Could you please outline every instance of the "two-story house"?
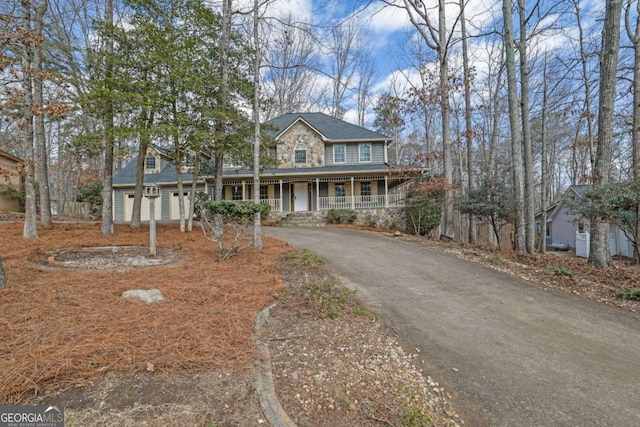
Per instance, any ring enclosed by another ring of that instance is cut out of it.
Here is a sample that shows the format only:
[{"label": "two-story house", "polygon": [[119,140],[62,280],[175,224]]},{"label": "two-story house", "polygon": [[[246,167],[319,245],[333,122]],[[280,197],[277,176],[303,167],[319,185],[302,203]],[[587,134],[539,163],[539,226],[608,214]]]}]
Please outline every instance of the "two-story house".
[{"label": "two-story house", "polygon": [[[270,204],[272,213],[276,215],[294,212],[325,211],[332,209],[377,209],[397,206],[404,197],[403,185],[408,180],[407,175],[388,164],[387,149],[390,140],[387,136],[321,113],[291,113],[280,116],[265,123],[264,132],[276,141],[276,167],[263,169],[260,175],[260,199]],[[152,147],[145,162],[145,182],[155,182],[161,187],[160,210],[156,210],[157,219],[177,219],[178,194],[176,184],[176,167],[170,163],[168,154]],[[114,177],[114,220],[119,221],[130,221],[135,175],[135,159]],[[225,167],[223,182],[223,195],[224,199],[241,201],[253,199],[253,169],[239,166]],[[198,184],[198,189],[213,197],[213,177],[204,176]],[[183,173],[183,182],[189,186],[193,177],[190,173]],[[148,219],[148,211],[143,200],[142,220]]]}]

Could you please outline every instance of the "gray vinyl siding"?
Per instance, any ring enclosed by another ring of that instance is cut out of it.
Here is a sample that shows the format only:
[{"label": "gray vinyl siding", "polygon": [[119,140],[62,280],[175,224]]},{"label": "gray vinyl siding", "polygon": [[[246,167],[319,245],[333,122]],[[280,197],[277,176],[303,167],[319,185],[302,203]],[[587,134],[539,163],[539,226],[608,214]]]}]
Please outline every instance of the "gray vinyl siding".
[{"label": "gray vinyl siding", "polygon": [[[325,150],[325,165],[328,166],[348,164],[359,164],[359,143],[347,143],[345,144],[327,144]],[[382,164],[385,162],[384,156],[384,143],[380,142],[371,143],[371,162],[367,162],[365,163]],[[334,154],[333,149],[335,145],[345,145],[345,163],[334,163]]]},{"label": "gray vinyl siding", "polygon": [[162,188],[161,193],[161,221],[169,220],[170,216],[170,201],[173,192],[177,191],[177,187],[169,187],[165,188]]},{"label": "gray vinyl siding", "polygon": [[382,143],[374,143],[376,144],[372,144],[372,163],[384,163],[385,159],[384,158],[384,144]]},{"label": "gray vinyl siding", "polygon": [[120,222],[125,221],[124,216],[124,194],[129,190],[116,189],[114,199],[114,221]]},{"label": "gray vinyl siding", "polygon": [[[551,243],[566,243],[572,248],[576,248],[576,236],[577,226],[572,222],[576,219],[575,215],[571,215],[565,207],[562,207],[558,213],[554,215],[552,221],[547,225],[551,227]],[[589,229],[589,223],[585,220],[585,229]]]}]

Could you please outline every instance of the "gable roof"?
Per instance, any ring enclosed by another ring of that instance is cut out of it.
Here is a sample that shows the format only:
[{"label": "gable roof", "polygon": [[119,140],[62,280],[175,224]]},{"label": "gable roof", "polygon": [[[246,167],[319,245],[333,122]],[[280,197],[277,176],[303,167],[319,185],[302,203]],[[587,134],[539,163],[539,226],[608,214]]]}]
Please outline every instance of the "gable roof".
[{"label": "gable roof", "polygon": [[297,122],[302,121],[318,132],[325,140],[332,141],[346,141],[351,140],[358,141],[389,140],[390,138],[380,133],[344,121],[327,115],[323,113],[288,113],[270,120],[264,123],[267,126],[273,127],[273,129],[265,129],[265,133],[276,139]]},{"label": "gable roof", "polygon": [[554,209],[552,213],[547,218],[551,219],[555,217],[556,213],[560,212],[564,206],[567,199],[570,195],[575,194],[579,196],[585,195],[592,187],[590,184],[582,184],[578,185],[571,185],[556,204]]},{"label": "gable roof", "polygon": [[25,162],[21,159],[17,157],[12,155],[9,153],[2,150],[0,150],[0,157],[4,157],[17,163],[23,163]]}]

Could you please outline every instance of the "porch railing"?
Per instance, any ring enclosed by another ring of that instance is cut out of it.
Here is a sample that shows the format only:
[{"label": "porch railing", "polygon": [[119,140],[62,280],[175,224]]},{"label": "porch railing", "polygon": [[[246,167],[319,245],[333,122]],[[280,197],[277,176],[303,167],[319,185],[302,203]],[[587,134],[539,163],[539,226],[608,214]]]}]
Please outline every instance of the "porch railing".
[{"label": "porch railing", "polygon": [[272,212],[280,212],[281,210],[281,206],[280,199],[262,199],[261,202],[264,203],[268,203],[270,207]]},{"label": "porch railing", "polygon": [[370,196],[355,196],[333,197],[319,197],[319,203],[318,210],[343,209],[367,209],[402,206],[402,202],[405,196],[395,195],[391,195],[387,196],[383,195],[372,195]]},{"label": "porch railing", "polygon": [[[403,207],[406,194],[388,194],[390,195],[360,196],[328,197],[319,197],[317,210],[322,211],[333,209],[370,209],[390,207]],[[261,203],[268,203],[272,212],[282,212],[281,199],[262,199]]]}]

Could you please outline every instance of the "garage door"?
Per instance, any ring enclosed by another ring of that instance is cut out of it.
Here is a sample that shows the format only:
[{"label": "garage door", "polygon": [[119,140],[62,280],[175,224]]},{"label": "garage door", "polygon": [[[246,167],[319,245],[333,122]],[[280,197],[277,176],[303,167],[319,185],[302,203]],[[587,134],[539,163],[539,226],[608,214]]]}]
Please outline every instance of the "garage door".
[{"label": "garage door", "polygon": [[[127,193],[124,195],[125,199],[125,220],[130,222],[132,216],[134,200],[134,193]],[[141,221],[149,221],[150,217],[150,202],[148,198],[142,196],[141,211]],[[155,216],[156,220],[161,220],[161,196],[156,199],[155,204]]]},{"label": "garage door", "polygon": [[[171,192],[170,209],[170,219],[175,220],[180,220],[179,209],[179,192]],[[189,192],[183,192],[183,195],[185,214],[186,219],[188,217],[189,205]]]}]

